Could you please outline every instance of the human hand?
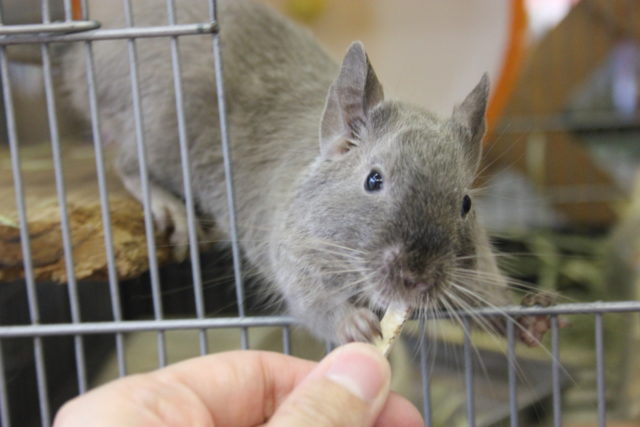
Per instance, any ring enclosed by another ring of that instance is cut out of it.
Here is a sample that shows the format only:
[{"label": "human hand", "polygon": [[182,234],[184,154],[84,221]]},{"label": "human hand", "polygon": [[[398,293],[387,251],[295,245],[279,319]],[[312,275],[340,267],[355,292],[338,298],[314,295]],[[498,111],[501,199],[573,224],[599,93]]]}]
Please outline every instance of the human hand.
[{"label": "human hand", "polygon": [[95,389],[70,401],[61,408],[54,422],[54,427],[105,426],[240,426],[255,426],[265,424],[270,427],[423,426],[422,418],[414,406],[404,398],[389,392],[390,370],[387,360],[373,347],[367,344],[355,343],[338,348],[318,363],[276,353],[249,351],[227,352],[184,361],[153,372],[125,377]]}]

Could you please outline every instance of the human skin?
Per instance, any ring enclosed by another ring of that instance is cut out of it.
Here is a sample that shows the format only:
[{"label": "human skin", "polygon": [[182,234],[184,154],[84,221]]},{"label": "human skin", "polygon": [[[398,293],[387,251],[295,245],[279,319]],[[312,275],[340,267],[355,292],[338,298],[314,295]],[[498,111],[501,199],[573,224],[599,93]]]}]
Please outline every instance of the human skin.
[{"label": "human skin", "polygon": [[344,426],[424,426],[421,416],[412,404],[400,396],[389,392],[390,374],[389,363],[369,344],[355,343],[338,348],[318,363],[276,353],[253,351],[235,351],[206,356],[184,361],[150,373],[128,376],[95,389],[70,401],[62,407],[56,416],[53,427],[100,426],[252,426],[263,425],[280,427],[297,426],[337,427]]}]

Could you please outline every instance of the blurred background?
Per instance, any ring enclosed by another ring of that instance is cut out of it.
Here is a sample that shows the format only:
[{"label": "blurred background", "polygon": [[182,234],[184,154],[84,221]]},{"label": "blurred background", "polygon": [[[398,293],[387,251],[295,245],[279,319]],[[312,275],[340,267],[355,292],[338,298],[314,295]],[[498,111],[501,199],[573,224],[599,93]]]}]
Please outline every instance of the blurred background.
[{"label": "blurred background", "polygon": [[[639,300],[640,292],[640,0],[507,0],[479,1],[457,0],[266,0],[270,4],[309,29],[337,60],[352,40],[362,40],[388,97],[411,102],[445,116],[488,71],[492,83],[484,161],[476,184],[481,187],[480,212],[493,237],[504,270],[515,279],[558,296],[558,303]],[[49,134],[39,47],[8,46],[8,76],[11,80],[26,188],[31,208],[29,218],[46,229],[58,228],[55,202],[44,197],[52,191]],[[640,425],[640,320],[637,313],[604,315],[606,391],[609,425]],[[569,326],[560,331],[560,359],[563,365],[563,422],[569,426],[596,426],[596,365],[592,314],[569,317]],[[16,256],[0,265],[0,325],[28,323],[14,215],[13,194],[4,112],[0,121],[0,206],[0,249]],[[441,324],[429,339],[444,343],[429,359],[432,366],[431,395],[435,425],[465,425],[465,389],[461,373],[460,330]],[[474,333],[478,365],[475,387],[479,426],[507,423],[509,410],[503,342]],[[522,425],[551,425],[550,356],[547,347],[535,350],[519,348],[519,406]],[[64,138],[67,184],[78,209],[96,205],[92,146],[85,130],[61,109],[57,118]],[[4,347],[13,410],[33,423],[34,378],[30,340],[24,338]],[[66,289],[54,282],[64,282],[60,251],[46,254],[38,286],[47,303],[42,303],[44,322],[69,322]],[[49,385],[53,407],[74,393],[72,342],[50,338],[47,365],[52,374]],[[168,316],[187,317],[193,310],[188,265],[174,265],[165,255],[162,273],[166,282],[182,286],[164,285]],[[220,305],[233,305],[232,278],[228,268],[228,254],[208,254],[208,312],[229,315]],[[395,387],[421,404],[421,388],[414,383],[419,373],[415,336],[410,330],[404,343],[394,355]],[[84,320],[111,320],[108,289],[97,265],[80,286]],[[148,276],[144,267],[121,278],[125,319],[151,316]],[[154,368],[156,361],[153,333],[128,336],[131,372]],[[117,375],[110,351],[114,344],[95,337],[95,345],[89,358],[94,385]],[[2,0],[3,23],[12,25],[41,21],[39,1]],[[196,335],[174,333],[173,361],[197,354]],[[279,349],[280,331],[252,331],[252,346]],[[298,336],[293,353],[318,358],[325,347]],[[237,332],[215,332],[216,351],[237,346]],[[52,19],[63,19],[62,1],[51,1]],[[117,179],[109,182],[117,190]]]}]

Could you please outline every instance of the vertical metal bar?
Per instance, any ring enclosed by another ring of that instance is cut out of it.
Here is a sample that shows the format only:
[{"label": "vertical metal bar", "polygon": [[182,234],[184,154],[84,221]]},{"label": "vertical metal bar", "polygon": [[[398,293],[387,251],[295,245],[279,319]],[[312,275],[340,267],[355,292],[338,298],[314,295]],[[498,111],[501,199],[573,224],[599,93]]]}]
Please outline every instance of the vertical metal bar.
[{"label": "vertical metal bar", "polygon": [[217,0],[210,0],[209,3],[209,15],[212,21],[217,21]]},{"label": "vertical metal bar", "polygon": [[39,407],[41,419],[41,426],[48,427],[50,424],[51,419],[50,408],[48,397],[48,390],[47,377],[44,359],[44,350],[41,337],[34,337],[33,341],[34,347],[34,351],[36,362],[36,370],[37,386],[39,402]]},{"label": "vertical metal bar", "polygon": [[[56,189],[60,211],[61,234],[63,243],[65,267],[67,276],[67,287],[70,303],[71,319],[73,323],[80,323],[81,319],[78,294],[74,268],[73,250],[67,205],[66,189],[62,165],[60,143],[56,109],[53,88],[49,44],[42,44],[41,47],[46,103],[50,133]],[[82,337],[77,334],[74,338],[74,342],[79,391],[83,394],[86,390],[86,376],[83,345]]]},{"label": "vertical metal bar", "polygon": [[[97,99],[95,66],[91,42],[85,42],[85,62],[93,137],[101,210],[106,255],[110,297],[112,305],[112,313],[115,321],[122,321],[121,305],[113,242],[113,235],[111,225],[109,200],[104,157],[103,153],[102,138]],[[125,352],[124,335],[118,331],[115,335],[116,347],[116,355],[119,378],[127,375],[127,370]],[[89,20],[89,9],[87,0],[81,0],[82,19]]]},{"label": "vertical metal bar", "polygon": [[420,352],[420,366],[422,386],[422,394],[423,416],[426,426],[431,427],[432,425],[432,415],[430,393],[430,383],[428,359],[428,345],[426,331],[426,322],[424,317],[420,318],[419,326]]},{"label": "vertical metal bar", "polygon": [[[181,68],[178,46],[178,39],[174,35],[171,39],[171,50],[176,108],[183,182],[188,228],[189,248],[190,252],[196,312],[197,319],[204,319],[205,313],[203,291],[196,222],[191,177],[188,142],[185,121]],[[168,25],[176,25],[175,10],[175,5],[173,0],[167,0]],[[205,355],[208,351],[206,331],[202,328],[199,332],[200,355]]]},{"label": "vertical metal bar", "polygon": [[552,364],[552,383],[553,413],[554,427],[560,427],[562,423],[561,392],[560,387],[559,366],[560,368],[559,351],[559,344],[558,321],[557,315],[553,315],[551,318],[551,342]]},{"label": "vertical metal bar", "polygon": [[42,22],[45,23],[49,23],[50,21],[50,13],[49,0],[41,0],[41,8]]},{"label": "vertical metal bar", "polygon": [[[241,261],[237,234],[237,227],[235,215],[236,209],[233,185],[233,178],[229,139],[227,127],[225,95],[224,93],[222,59],[220,49],[220,38],[219,32],[213,35],[213,52],[215,75],[217,98],[221,140],[224,162],[225,178],[227,197],[227,202],[229,210],[229,230],[231,242],[238,312],[240,317],[245,317],[244,298],[244,291],[241,267]],[[246,328],[243,328],[241,334],[241,342],[243,350],[248,348],[248,332]],[[215,0],[210,0],[210,6],[211,20],[217,20]]]},{"label": "vertical metal bar", "polygon": [[69,0],[64,0],[64,10],[65,20],[67,21],[71,21],[72,19],[72,12],[71,1]]},{"label": "vertical metal bar", "polygon": [[464,356],[465,376],[466,398],[466,412],[468,425],[471,427],[475,427],[475,415],[474,388],[473,370],[471,349],[470,332],[469,321],[467,317],[463,317],[464,343]]},{"label": "vertical metal bar", "polygon": [[7,386],[6,387],[5,367],[3,355],[2,340],[0,340],[0,425],[4,427],[10,427],[10,417],[9,410]]},{"label": "vertical metal bar", "polygon": [[506,318],[507,326],[508,352],[507,351],[508,367],[509,399],[510,415],[510,423],[511,427],[518,427],[518,413],[517,390],[516,375],[515,368],[517,362],[515,352],[514,323],[511,318]]},{"label": "vertical metal bar", "polygon": [[290,327],[286,326],[282,328],[282,332],[283,352],[284,354],[291,355],[291,344]]},{"label": "vertical metal bar", "polygon": [[[115,264],[115,257],[109,207],[108,186],[107,188],[100,121],[98,110],[93,53],[91,42],[85,42],[85,69],[90,110],[93,139],[101,210],[101,215],[107,264],[108,279],[113,318],[118,322],[122,320],[118,279]],[[116,353],[119,376],[126,376],[126,364],[124,354],[124,338],[122,333],[117,333],[115,337],[116,341]]]},{"label": "vertical metal bar", "polygon": [[596,352],[597,385],[597,396],[598,418],[599,426],[604,427],[606,426],[606,412],[605,389],[604,359],[603,332],[602,313],[595,313],[595,330]]},{"label": "vertical metal bar", "polygon": [[[30,319],[32,324],[40,324],[39,308],[34,276],[26,209],[20,162],[17,133],[11,87],[5,49],[2,45],[0,49],[0,77],[2,81],[3,96],[12,167],[12,172],[19,222],[21,245]],[[42,426],[48,426],[50,418],[44,355],[41,337],[34,337],[34,353],[38,391],[39,405]],[[3,19],[0,15],[0,25]]]},{"label": "vertical metal bar", "polygon": [[[133,104],[138,161],[143,199],[145,230],[148,252],[149,265],[151,280],[154,315],[156,320],[162,319],[163,314],[159,275],[156,253],[156,248],[151,207],[151,198],[145,145],[143,119],[138,74],[138,61],[135,40],[131,38],[127,40],[132,90],[132,100]],[[166,349],[164,331],[159,330],[157,336],[157,346],[159,365],[161,367],[166,366]],[[124,0],[126,26],[133,27],[131,0]]]}]

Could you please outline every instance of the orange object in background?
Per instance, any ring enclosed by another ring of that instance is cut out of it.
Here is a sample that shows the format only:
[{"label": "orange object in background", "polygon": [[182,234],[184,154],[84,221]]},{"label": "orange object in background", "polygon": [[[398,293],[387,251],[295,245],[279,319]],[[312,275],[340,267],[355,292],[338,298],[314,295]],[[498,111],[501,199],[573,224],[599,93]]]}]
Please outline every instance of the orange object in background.
[{"label": "orange object in background", "polygon": [[72,0],[72,16],[73,20],[81,20],[82,18],[82,11],[81,0]]},{"label": "orange object in background", "polygon": [[[488,134],[492,131],[504,109],[507,103],[509,96],[516,84],[524,55],[527,29],[527,18],[525,8],[522,0],[514,0],[511,4],[511,9],[510,13],[511,17],[510,32],[507,46],[504,53],[503,62],[499,77],[495,83],[488,107],[487,114]],[[489,138],[485,138],[484,145],[488,144]]]}]

